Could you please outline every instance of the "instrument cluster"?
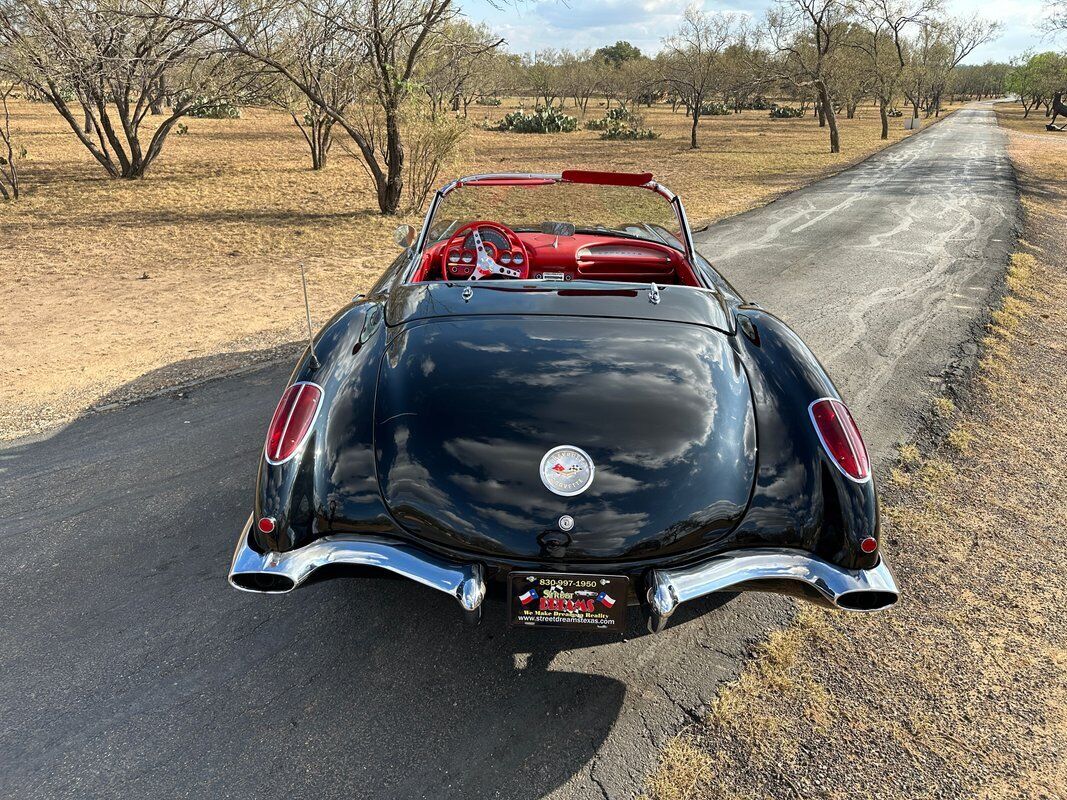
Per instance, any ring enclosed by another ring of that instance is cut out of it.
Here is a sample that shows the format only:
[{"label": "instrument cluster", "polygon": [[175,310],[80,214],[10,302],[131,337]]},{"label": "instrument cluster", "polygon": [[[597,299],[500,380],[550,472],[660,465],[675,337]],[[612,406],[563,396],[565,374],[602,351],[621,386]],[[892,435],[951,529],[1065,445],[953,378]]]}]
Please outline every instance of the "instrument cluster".
[{"label": "instrument cluster", "polygon": [[[472,248],[468,248],[465,243],[464,248],[454,248],[447,254],[448,274],[459,277],[465,277],[470,275],[476,263],[476,251]],[[522,253],[508,249],[500,250],[490,245],[487,249],[491,258],[499,264],[505,266],[519,268],[525,263],[525,258]]]},{"label": "instrument cluster", "polygon": [[[488,255],[497,263],[503,266],[521,269],[525,262],[524,254],[511,248],[511,244],[506,237],[491,228],[485,227],[479,231]],[[452,248],[446,255],[447,269],[450,277],[465,278],[470,276],[476,264],[477,256],[472,236],[467,236],[461,247]]]}]

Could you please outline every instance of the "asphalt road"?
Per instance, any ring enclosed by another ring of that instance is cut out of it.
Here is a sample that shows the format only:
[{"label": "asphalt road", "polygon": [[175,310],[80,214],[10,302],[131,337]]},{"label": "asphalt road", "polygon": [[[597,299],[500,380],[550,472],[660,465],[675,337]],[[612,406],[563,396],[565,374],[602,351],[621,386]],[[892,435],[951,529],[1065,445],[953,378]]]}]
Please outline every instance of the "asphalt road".
[{"label": "asphalt road", "polygon": [[[398,581],[322,582],[285,597],[256,597],[229,589],[224,577],[237,533],[247,514],[261,435],[289,368],[273,367],[82,419],[49,437],[0,450],[0,596],[7,620],[0,630],[0,796],[19,798],[390,797],[629,797],[640,785],[660,743],[734,675],[752,644],[788,614],[788,604],[771,597],[749,596],[679,611],[666,633],[619,641],[584,635],[505,630],[502,608],[491,607],[480,630],[462,628],[456,608],[422,587]],[[701,233],[701,247],[749,298],[782,315],[812,344],[851,403],[877,455],[908,434],[940,375],[956,356],[1007,260],[1016,212],[1015,189],[1001,133],[987,108],[965,111],[847,172]]]}]

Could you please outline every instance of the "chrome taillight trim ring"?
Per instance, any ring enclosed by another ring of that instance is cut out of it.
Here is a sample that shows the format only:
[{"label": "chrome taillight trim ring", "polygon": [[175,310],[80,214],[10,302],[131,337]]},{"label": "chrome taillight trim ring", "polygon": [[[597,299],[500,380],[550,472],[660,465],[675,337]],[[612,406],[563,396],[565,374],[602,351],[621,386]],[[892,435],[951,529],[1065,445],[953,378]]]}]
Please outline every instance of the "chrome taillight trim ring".
[{"label": "chrome taillight trim ring", "polygon": [[[272,459],[269,453],[270,429],[268,429],[263,450],[265,462],[273,466],[278,466],[286,463],[296,457],[303,449],[314,428],[318,416],[323,405],[324,391],[322,385],[309,381],[297,381],[290,385],[283,393],[283,399],[286,392],[295,387],[311,386],[318,390],[319,397],[306,430],[294,447],[292,451],[286,458],[278,460]],[[301,388],[293,402],[293,406],[282,428],[283,433],[287,430],[303,389]]]},{"label": "chrome taillight trim ring", "polygon": [[[808,406],[808,416],[820,442],[823,450],[831,462],[844,477],[856,484],[865,484],[873,481],[873,470],[871,466],[869,453],[866,449],[866,444],[863,442],[867,465],[867,475],[862,478],[857,478],[848,473],[833,454],[814,416],[814,407],[821,402],[827,401],[840,404],[848,413],[851,419],[851,413],[842,399],[836,397],[827,396],[814,399]],[[847,434],[846,440],[857,464],[860,463],[858,456]],[[862,443],[862,436],[853,417],[852,422]]]}]

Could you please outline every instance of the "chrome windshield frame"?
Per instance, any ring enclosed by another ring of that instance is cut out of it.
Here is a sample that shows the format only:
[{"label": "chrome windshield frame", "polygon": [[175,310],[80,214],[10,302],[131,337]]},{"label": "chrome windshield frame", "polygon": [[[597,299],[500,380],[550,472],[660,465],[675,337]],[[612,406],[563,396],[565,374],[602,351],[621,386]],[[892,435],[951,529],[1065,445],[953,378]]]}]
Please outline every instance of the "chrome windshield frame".
[{"label": "chrome windshield frame", "polygon": [[[558,183],[564,182],[561,174],[537,173],[487,173],[466,176],[453,180],[435,192],[429,206],[418,236],[412,248],[412,258],[404,277],[404,283],[410,282],[420,263],[421,257],[425,251],[431,224],[441,203],[447,195],[470,182],[490,180],[543,180]],[[664,198],[674,209],[681,229],[684,254],[692,265],[695,252],[692,235],[685,209],[679,197],[668,188],[653,180],[636,188],[642,188],[655,192]]]}]

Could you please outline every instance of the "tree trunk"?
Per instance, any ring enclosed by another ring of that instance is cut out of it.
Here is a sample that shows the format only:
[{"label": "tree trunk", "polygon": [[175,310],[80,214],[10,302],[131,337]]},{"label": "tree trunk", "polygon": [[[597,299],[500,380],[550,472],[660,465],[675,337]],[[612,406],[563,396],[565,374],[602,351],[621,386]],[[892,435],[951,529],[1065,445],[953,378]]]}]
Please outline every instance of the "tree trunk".
[{"label": "tree trunk", "polygon": [[824,82],[818,82],[819,102],[820,106],[824,113],[826,123],[829,127],[830,149],[830,153],[840,153],[840,147],[839,132],[838,130],[836,116],[827,88]]},{"label": "tree trunk", "polygon": [[[825,102],[821,98],[817,105],[817,111],[819,126],[821,128],[826,127],[827,121],[827,107]],[[823,93],[820,89],[820,99]]]},{"label": "tree trunk", "polygon": [[694,107],[692,115],[691,136],[691,149],[697,149],[698,147],[697,132],[702,100],[698,99]]},{"label": "tree trunk", "polygon": [[84,108],[84,122],[83,129],[86,134],[93,133],[94,128],[92,117],[89,112],[88,108]]},{"label": "tree trunk", "polygon": [[164,111],[165,85],[161,76],[156,85],[156,94],[151,98],[150,105],[150,113],[154,116],[162,115]]},{"label": "tree trunk", "polygon": [[386,173],[382,179],[376,180],[377,197],[381,213],[390,215],[397,213],[402,198],[403,182],[403,163],[404,157],[399,122],[399,109],[394,106],[388,106],[384,109],[386,118]]}]

